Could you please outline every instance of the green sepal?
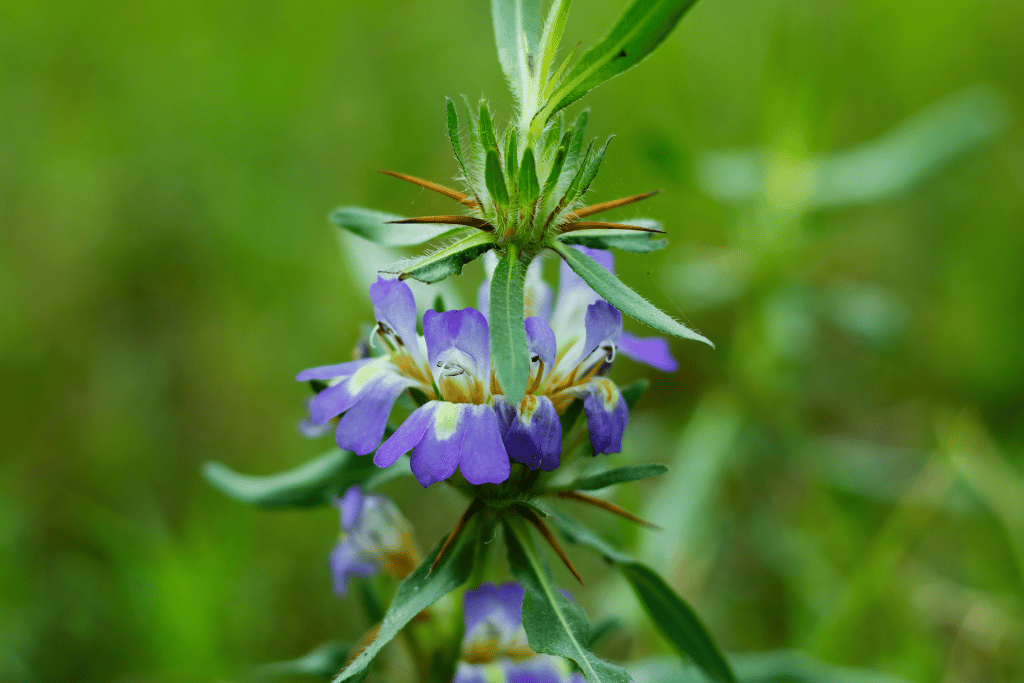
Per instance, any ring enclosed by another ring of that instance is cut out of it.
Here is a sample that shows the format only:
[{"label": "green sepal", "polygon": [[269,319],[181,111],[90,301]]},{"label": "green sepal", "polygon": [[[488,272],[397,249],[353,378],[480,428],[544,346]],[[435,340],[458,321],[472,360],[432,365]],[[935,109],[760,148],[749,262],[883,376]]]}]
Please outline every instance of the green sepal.
[{"label": "green sepal", "polygon": [[564,135],[565,118],[563,112],[559,112],[547,126],[542,134],[539,148],[542,158],[548,156],[551,150],[557,145]]},{"label": "green sepal", "polygon": [[[554,238],[565,245],[578,245],[602,250],[615,249],[632,253],[649,253],[664,248],[668,242],[657,233],[631,230],[603,229],[585,229],[563,233]],[[630,220],[630,224],[656,226],[657,222],[647,219]]]},{"label": "green sepal", "polygon": [[468,580],[473,568],[474,549],[476,538],[465,533],[431,571],[431,566],[444,542],[443,538],[420,566],[401,583],[380,624],[376,638],[343,670],[333,679],[333,683],[354,679],[362,673],[381,649],[397,635],[415,616],[445,595],[460,587]]},{"label": "green sepal", "polygon": [[339,495],[350,485],[359,481],[369,472],[351,452],[336,448],[291,470],[272,475],[260,476],[241,474],[219,462],[209,461],[203,464],[203,475],[208,482],[227,496],[237,501],[264,508],[309,507],[325,504],[335,496]]},{"label": "green sepal", "polygon": [[495,150],[492,149],[487,151],[485,170],[485,180],[488,191],[495,205],[496,211],[508,206],[509,201],[508,190],[506,186],[498,154]]},{"label": "green sepal", "polygon": [[561,656],[574,662],[589,683],[631,683],[631,679],[624,669],[599,658],[588,649],[590,639],[588,619],[582,609],[564,596],[553,586],[547,569],[540,557],[524,521],[516,519],[507,519],[505,523],[508,558],[513,575],[523,586],[525,590],[522,612],[523,624],[530,648],[539,653]]},{"label": "green sepal", "polygon": [[304,655],[292,660],[267,663],[256,667],[253,672],[257,678],[292,676],[311,676],[328,679],[336,673],[344,664],[351,649],[351,644],[339,641],[329,641]]},{"label": "green sepal", "polygon": [[438,294],[435,298],[432,308],[437,312],[442,313],[447,310],[444,301],[442,294]]},{"label": "green sepal", "polygon": [[632,410],[640,398],[650,385],[650,380],[645,378],[641,378],[620,389],[621,394],[629,409]]},{"label": "green sepal", "polygon": [[563,243],[556,239],[547,243],[551,248],[561,255],[568,265],[600,296],[624,313],[662,332],[679,337],[703,342],[713,347],[714,345],[706,338],[670,317],[623,283],[614,275],[586,254]]},{"label": "green sepal", "polygon": [[577,166],[582,149],[589,120],[589,110],[583,110],[578,116],[571,129],[572,133],[567,150],[566,167],[570,172],[575,174],[579,169]]},{"label": "green sepal", "polygon": [[582,477],[556,489],[566,491],[577,490],[582,491],[595,490],[621,483],[636,481],[664,474],[668,469],[665,465],[656,463],[625,466],[606,470],[595,474]]},{"label": "green sepal", "polygon": [[557,89],[553,92],[541,115],[545,119],[578,99],[595,87],[634,66],[647,56],[665,39],[688,9],[694,4],[696,0],[636,0],[620,18],[607,36],[599,43],[585,53],[563,78]]},{"label": "green sepal", "polygon": [[329,216],[329,221],[336,226],[369,240],[388,246],[411,246],[418,245],[437,238],[448,236],[465,229],[461,226],[430,224],[389,224],[390,221],[402,220],[402,216],[359,207],[343,206],[333,210]]},{"label": "green sepal", "polygon": [[401,279],[412,278],[430,284],[438,282],[452,275],[461,274],[463,266],[496,246],[495,237],[490,233],[472,229],[467,236],[427,256],[415,264],[407,268],[381,269],[386,273],[398,274]]},{"label": "green sepal", "polygon": [[580,195],[585,194],[589,189],[598,172],[607,149],[614,136],[609,136],[605,143],[589,161],[585,164],[583,176],[580,185]]},{"label": "green sepal", "polygon": [[469,175],[466,165],[465,158],[463,154],[459,130],[458,117],[456,107],[451,99],[446,98],[447,123],[449,138],[457,160],[464,176],[468,179]]},{"label": "green sepal", "polygon": [[619,564],[620,570],[633,589],[642,604],[663,636],[683,655],[689,656],[708,676],[721,683],[737,683],[737,678],[720,650],[692,608],[653,570],[638,562]]},{"label": "green sepal", "polygon": [[507,134],[505,158],[505,177],[507,178],[510,192],[514,191],[518,177],[519,167],[518,142],[518,136],[514,127],[510,127]]},{"label": "green sepal", "polygon": [[563,142],[556,151],[552,164],[542,190],[541,194],[547,196],[551,194],[558,182],[565,164],[567,151],[568,140],[564,139],[570,134],[566,133],[563,137]]},{"label": "green sepal", "polygon": [[486,102],[481,101],[480,105],[478,125],[480,140],[485,151],[498,150],[497,140],[495,135],[492,117]]},{"label": "green sepal", "polygon": [[532,148],[527,147],[523,154],[522,163],[519,170],[518,179],[518,189],[521,204],[529,205],[539,197],[540,191],[538,178],[536,170],[534,154]]},{"label": "green sepal", "polygon": [[506,398],[514,407],[522,400],[529,379],[530,361],[524,318],[524,282],[526,266],[522,263],[518,249],[510,245],[498,262],[492,277],[489,299],[489,318],[492,362],[497,380]]}]

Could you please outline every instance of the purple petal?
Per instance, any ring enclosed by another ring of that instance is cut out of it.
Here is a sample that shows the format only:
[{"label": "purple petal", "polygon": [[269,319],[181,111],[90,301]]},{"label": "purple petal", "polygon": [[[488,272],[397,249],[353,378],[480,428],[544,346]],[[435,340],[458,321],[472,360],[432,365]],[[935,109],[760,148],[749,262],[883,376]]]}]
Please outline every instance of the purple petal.
[{"label": "purple petal", "polygon": [[312,425],[321,425],[352,407],[359,398],[347,390],[345,380],[321,391],[309,401],[308,405],[310,414],[310,421]]},{"label": "purple petal", "polygon": [[470,308],[440,313],[432,310],[425,311],[423,323],[429,362],[433,371],[439,367],[443,367],[450,361],[460,365],[489,387],[491,370],[490,363],[489,332],[487,321],[479,311]]},{"label": "purple petal", "polygon": [[424,487],[452,476],[458,466],[464,436],[462,407],[469,404],[456,404],[440,401],[430,401],[413,413],[385,445],[380,448],[382,449],[399,436],[399,432],[415,417],[421,418],[410,428],[408,435],[404,435],[397,446],[404,452],[411,448],[410,464],[413,472],[420,484]]},{"label": "purple petal", "polygon": [[597,377],[585,385],[584,405],[591,442],[596,454],[607,453],[617,453],[621,451],[623,433],[628,421],[628,408],[617,386],[607,378]]},{"label": "purple petal", "polygon": [[667,340],[661,337],[638,337],[624,332],[619,338],[617,348],[624,355],[636,361],[666,372],[675,372],[679,366],[678,362],[672,355]]},{"label": "purple petal", "polygon": [[498,416],[503,441],[509,457],[534,469],[549,471],[556,469],[560,462],[562,434],[561,424],[554,406],[548,397],[527,395],[517,410],[500,395],[495,397],[495,410]]},{"label": "purple petal", "polygon": [[460,661],[459,663],[452,683],[487,683],[484,667],[473,665]]},{"label": "purple petal", "polygon": [[397,398],[412,382],[401,381],[397,376],[383,378],[366,387],[358,396],[357,402],[341,417],[336,432],[336,441],[341,448],[354,451],[357,455],[366,455],[378,447],[384,434],[388,418]]},{"label": "purple petal", "polygon": [[510,582],[498,585],[489,582],[485,582],[475,589],[466,590],[463,600],[465,634],[470,634],[481,622],[485,621],[494,626],[500,635],[499,640],[505,640],[511,638],[521,625],[521,617],[524,592],[522,585],[516,582]]},{"label": "purple petal", "polygon": [[370,286],[370,296],[373,303],[376,319],[392,331],[400,342],[419,360],[419,349],[416,328],[417,317],[415,300],[411,290],[406,283],[398,280],[389,280],[378,275],[378,280]]},{"label": "purple petal", "polygon": [[462,474],[469,483],[476,485],[486,483],[502,483],[510,477],[510,464],[507,452],[501,438],[497,416],[492,406],[484,405],[460,404],[461,424],[464,435],[460,447],[459,461]]},{"label": "purple petal", "polygon": [[296,377],[296,381],[303,382],[313,380],[330,380],[340,377],[349,376],[353,374],[360,368],[372,360],[367,358],[347,362],[338,364],[315,367],[300,372]]},{"label": "purple petal", "polygon": [[543,363],[546,372],[552,368],[557,354],[557,345],[555,335],[545,318],[538,316],[532,316],[525,319],[525,325],[531,358],[537,355]]},{"label": "purple petal", "polygon": [[557,660],[552,657],[539,656],[522,662],[509,661],[501,662],[504,673],[505,683],[562,683],[563,677],[556,664]]},{"label": "purple petal", "polygon": [[353,577],[368,577],[374,575],[379,569],[376,565],[360,558],[357,549],[344,540],[336,545],[329,558],[335,593],[339,596],[345,596],[349,580]]},{"label": "purple petal", "polygon": [[382,468],[391,466],[400,456],[414,448],[422,439],[427,429],[433,422],[435,409],[441,403],[437,401],[430,401],[414,411],[398,428],[387,441],[378,448],[373,460],[375,465]]},{"label": "purple petal", "polygon": [[599,299],[588,306],[585,316],[585,327],[586,333],[585,342],[576,363],[582,362],[601,346],[614,346],[622,332],[622,317],[621,312],[605,300]]},{"label": "purple petal", "polygon": [[334,503],[339,509],[341,513],[342,527],[346,532],[351,532],[359,520],[363,509],[364,499],[361,488],[357,485],[350,486],[342,498],[335,498]]},{"label": "purple petal", "polygon": [[[568,265],[563,259],[560,265],[559,286],[558,297],[551,318],[552,326],[560,343],[564,345],[570,345],[580,337],[579,322],[584,317],[588,307],[601,298]],[[600,265],[613,272],[613,259],[610,252],[576,246],[575,248],[597,260]]]}]

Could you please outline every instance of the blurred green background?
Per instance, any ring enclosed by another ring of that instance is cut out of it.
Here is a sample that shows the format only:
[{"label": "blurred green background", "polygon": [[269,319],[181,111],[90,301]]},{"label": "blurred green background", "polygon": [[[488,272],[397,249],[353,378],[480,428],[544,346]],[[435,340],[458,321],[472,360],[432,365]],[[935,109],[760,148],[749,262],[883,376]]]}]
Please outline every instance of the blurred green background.
[{"label": "blurred green background", "polygon": [[[829,662],[871,668],[916,681],[1024,681],[1024,158],[1024,5],[1017,1],[702,0],[650,60],[587,96],[593,135],[617,134],[592,194],[596,201],[656,188],[667,191],[619,219],[645,214],[663,221],[673,241],[664,253],[617,259],[623,279],[715,340],[718,349],[674,341],[683,368],[674,375],[653,374],[623,361],[613,375],[624,383],[643,373],[655,382],[636,410],[624,453],[609,461],[667,461],[669,475],[616,493],[618,501],[667,527],[659,537],[593,518],[666,574],[731,653],[797,647]],[[510,105],[493,46],[487,2],[88,2],[0,3],[0,367],[5,391],[0,412],[0,681],[203,681],[239,678],[254,663],[294,657],[330,638],[355,639],[366,626],[353,601],[333,599],[325,559],[339,532],[334,510],[272,514],[225,500],[199,477],[201,462],[216,458],[243,472],[268,473],[294,466],[329,448],[295,433],[308,389],[291,380],[297,370],[346,357],[371,312],[364,284],[374,256],[350,240],[344,254],[324,216],[335,204],[358,204],[405,214],[429,214],[445,202],[373,171],[383,167],[446,182],[457,168],[444,134],[444,96],[487,94],[507,121]],[[388,485],[429,548],[462,509],[454,493],[404,480]],[[592,614],[637,617],[631,596],[582,549],[573,552],[593,581],[576,595]],[[627,3],[576,0],[565,45],[595,43]],[[606,641],[604,656],[628,658],[667,650],[654,633],[627,628]],[[470,302],[482,272],[476,264],[452,288]]]}]

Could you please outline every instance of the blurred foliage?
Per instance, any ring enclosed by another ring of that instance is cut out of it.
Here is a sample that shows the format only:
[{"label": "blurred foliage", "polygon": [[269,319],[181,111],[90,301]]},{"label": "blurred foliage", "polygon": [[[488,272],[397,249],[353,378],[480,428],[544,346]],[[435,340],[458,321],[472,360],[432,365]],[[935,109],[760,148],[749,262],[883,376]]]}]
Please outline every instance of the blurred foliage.
[{"label": "blurred foliage", "polygon": [[[666,527],[660,536],[615,524],[611,534],[673,580],[729,652],[799,649],[822,661],[923,681],[1013,681],[1024,677],[1024,259],[1023,4],[1010,0],[946,1],[703,0],[650,61],[588,95],[593,134],[615,133],[593,200],[665,188],[641,210],[663,221],[673,241],[661,254],[618,257],[622,278],[717,342],[717,350],[674,341],[683,369],[657,377],[635,412],[625,451],[602,465],[667,461],[668,475],[622,488],[617,501]],[[457,168],[444,134],[444,96],[488,94],[507,118],[509,101],[493,48],[487,3],[402,0],[373,3],[121,2],[0,3],[0,368],[7,392],[0,418],[5,441],[0,469],[0,680],[201,681],[241,677],[256,663],[291,660],[330,640],[356,641],[367,625],[354,599],[333,599],[325,561],[338,530],[333,512],[254,511],[223,498],[199,478],[200,464],[211,457],[252,475],[291,469],[325,450],[295,434],[308,388],[291,381],[296,370],[346,357],[371,313],[364,282],[385,256],[348,239],[343,256],[325,216],[335,204],[360,204],[405,214],[436,212],[443,200],[372,172],[382,166],[445,182]],[[603,640],[602,655],[624,659],[670,650],[655,633],[642,631],[627,585],[583,556],[577,567],[594,578],[577,596],[595,619],[615,614],[626,623]],[[402,479],[383,487],[416,519],[422,545],[433,546],[461,509],[454,493]],[[599,38],[625,3],[576,0],[566,43]],[[446,295],[473,302],[480,271],[470,267]],[[640,369],[623,361],[615,377],[628,383]]]}]

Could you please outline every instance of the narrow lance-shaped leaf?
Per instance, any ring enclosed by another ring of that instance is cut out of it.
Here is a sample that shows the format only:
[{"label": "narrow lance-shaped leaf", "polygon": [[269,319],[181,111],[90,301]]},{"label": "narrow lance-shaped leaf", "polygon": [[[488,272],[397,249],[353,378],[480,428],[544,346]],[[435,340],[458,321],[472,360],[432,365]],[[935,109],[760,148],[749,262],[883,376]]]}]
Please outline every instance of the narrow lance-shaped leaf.
[{"label": "narrow lance-shaped leaf", "polygon": [[498,146],[494,130],[493,122],[487,103],[482,101],[480,104],[480,108],[478,125],[480,140],[485,151],[498,150]]},{"label": "narrow lance-shaped leaf", "polygon": [[620,564],[619,568],[634,590],[638,598],[648,612],[661,633],[673,644],[680,653],[689,656],[707,674],[720,683],[736,683],[737,679],[721,652],[691,607],[656,573],[645,565],[634,562]]},{"label": "narrow lance-shaped leaf", "polygon": [[636,0],[620,18],[611,31],[601,42],[586,52],[565,76],[561,83],[552,95],[541,116],[547,117],[575,101],[595,87],[634,66],[646,57],[665,39],[688,9],[694,4],[696,0]]},{"label": "narrow lance-shaped leaf", "polygon": [[454,104],[450,99],[446,98],[447,124],[450,141],[454,151],[456,158],[465,177],[469,179],[469,174],[466,167],[465,158],[463,154],[459,130],[457,111]]},{"label": "narrow lance-shaped leaf", "polygon": [[395,225],[394,221],[403,220],[402,216],[359,207],[338,207],[330,214],[329,219],[332,224],[371,241],[388,246],[414,246],[441,237],[447,236],[463,230],[461,226],[443,225]]},{"label": "narrow lance-shaped leaf", "polygon": [[517,180],[519,166],[518,165],[519,158],[518,151],[518,136],[514,127],[510,127],[507,137],[506,145],[505,164],[505,175],[512,185],[509,187],[510,193],[514,190],[515,184]]},{"label": "narrow lance-shaped leaf", "polygon": [[708,339],[679,322],[657,308],[623,283],[613,274],[604,268],[592,258],[580,251],[562,243],[558,240],[551,240],[548,245],[563,257],[566,262],[595,292],[624,313],[662,332],[682,338],[691,339],[713,345]]},{"label": "narrow lance-shaped leaf", "polygon": [[559,112],[552,122],[550,122],[542,134],[539,149],[542,157],[548,154],[551,149],[561,140],[564,133],[564,112]]},{"label": "narrow lance-shaped leaf", "polygon": [[632,410],[640,398],[650,385],[650,381],[645,378],[641,378],[621,388],[621,393],[629,409]]},{"label": "narrow lance-shaped leaf", "polygon": [[329,641],[302,656],[293,660],[268,663],[258,666],[254,672],[260,678],[291,676],[313,676],[323,678],[330,678],[340,669],[346,660],[352,644],[338,641]]},{"label": "narrow lance-shaped leaf", "polygon": [[525,270],[516,247],[510,245],[497,264],[492,279],[489,298],[489,313],[492,361],[497,379],[507,400],[513,405],[518,405],[522,399],[529,379],[530,361],[524,321],[524,280]]},{"label": "narrow lance-shaped leaf", "polygon": [[496,211],[508,206],[509,200],[508,189],[506,188],[504,176],[498,156],[496,151],[490,149],[487,153],[485,171],[485,180],[488,191],[495,204]]},{"label": "narrow lance-shaped leaf", "polygon": [[534,154],[532,149],[528,147],[524,152],[522,163],[519,170],[518,189],[521,198],[521,202],[527,204],[531,203],[538,198],[540,192],[539,183],[536,170]]},{"label": "narrow lance-shaped leaf", "polygon": [[431,566],[443,543],[439,543],[421,565],[401,583],[380,625],[376,638],[343,670],[333,679],[333,683],[354,679],[362,673],[376,655],[411,619],[445,595],[458,588],[467,581],[472,570],[475,539],[466,537],[431,570]]},{"label": "narrow lance-shaped leaf", "polygon": [[586,164],[580,186],[580,195],[585,194],[589,189],[598,172],[609,144],[614,136],[610,136],[598,151]]},{"label": "narrow lance-shaped leaf", "polygon": [[230,498],[249,504],[267,508],[290,507],[306,507],[324,504],[334,496],[340,494],[347,484],[355,483],[352,477],[345,477],[345,470],[350,464],[353,456],[352,452],[334,449],[328,453],[291,470],[269,476],[252,476],[239,473],[218,462],[206,462],[203,468],[204,477],[214,486]]},{"label": "narrow lance-shaped leaf", "polygon": [[[649,253],[664,248],[667,244],[667,240],[658,238],[656,233],[625,230],[585,229],[560,234],[556,240],[567,245],[578,245],[591,248],[608,250],[613,248],[632,253]],[[648,219],[632,219],[631,223],[640,226],[658,227],[658,222]]]},{"label": "narrow lance-shaped leaf", "polygon": [[589,683],[630,683],[631,679],[623,669],[598,658],[586,647],[590,640],[588,619],[580,607],[567,599],[552,585],[548,571],[539,556],[528,529],[521,520],[507,520],[505,524],[509,562],[514,576],[525,588],[522,613],[523,623],[530,647],[537,652],[565,657],[576,663]]},{"label": "narrow lance-shaped leaf", "polygon": [[554,157],[551,168],[545,181],[541,194],[546,196],[552,192],[557,183],[563,169],[566,157],[567,144],[567,140],[563,140],[566,144],[562,144],[558,149]]},{"label": "narrow lance-shaped leaf", "polygon": [[620,483],[635,481],[663,474],[669,469],[664,465],[656,463],[626,466],[611,469],[595,474],[579,478],[568,484],[561,486],[556,490],[596,490]]},{"label": "narrow lance-shaped leaf", "polygon": [[438,282],[452,275],[461,274],[463,266],[496,246],[494,236],[490,233],[473,230],[471,234],[429,255],[412,265],[382,269],[382,272],[399,274],[400,280],[410,277],[429,284]]},{"label": "narrow lance-shaped leaf", "polygon": [[541,62],[539,68],[538,80],[542,87],[546,84],[567,20],[572,0],[554,0],[548,14],[540,41]]},{"label": "narrow lance-shaped leaf", "polygon": [[499,61],[516,97],[521,99],[529,91],[536,62],[542,27],[541,4],[540,0],[492,0],[492,18]]},{"label": "narrow lance-shaped leaf", "polygon": [[555,523],[568,542],[587,546],[601,554],[604,558],[618,567],[632,587],[641,603],[651,616],[656,627],[682,654],[690,658],[713,679],[722,683],[736,683],[736,679],[723,655],[698,617],[685,601],[679,596],[651,569],[624,554],[583,524],[558,510],[546,508],[550,519]]}]

